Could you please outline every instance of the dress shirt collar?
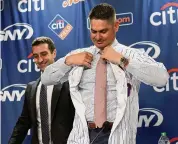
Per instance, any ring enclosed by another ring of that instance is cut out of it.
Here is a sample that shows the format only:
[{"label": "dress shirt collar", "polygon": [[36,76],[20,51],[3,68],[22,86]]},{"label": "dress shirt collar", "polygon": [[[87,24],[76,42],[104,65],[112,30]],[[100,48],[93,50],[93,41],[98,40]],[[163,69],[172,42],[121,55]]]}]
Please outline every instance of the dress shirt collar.
[{"label": "dress shirt collar", "polygon": [[[112,44],[112,45],[110,46],[115,47],[118,43],[117,39],[115,39]],[[100,49],[95,46],[95,54],[94,52],[95,55],[99,53],[100,51]]]}]

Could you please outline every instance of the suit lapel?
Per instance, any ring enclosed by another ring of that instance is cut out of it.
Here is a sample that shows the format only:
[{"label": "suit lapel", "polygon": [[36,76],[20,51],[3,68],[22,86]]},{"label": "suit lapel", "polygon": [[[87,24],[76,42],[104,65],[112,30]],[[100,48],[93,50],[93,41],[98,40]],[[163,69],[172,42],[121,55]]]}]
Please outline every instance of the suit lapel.
[{"label": "suit lapel", "polygon": [[33,116],[35,122],[36,120],[36,94],[38,85],[40,81],[40,77],[39,79],[37,79],[35,83],[32,85],[31,94],[32,98],[31,96],[31,100],[32,112]]},{"label": "suit lapel", "polygon": [[62,84],[56,84],[58,85],[54,85],[52,94],[51,107],[51,123],[53,119],[56,106],[57,103],[60,95],[60,91],[62,87]]}]

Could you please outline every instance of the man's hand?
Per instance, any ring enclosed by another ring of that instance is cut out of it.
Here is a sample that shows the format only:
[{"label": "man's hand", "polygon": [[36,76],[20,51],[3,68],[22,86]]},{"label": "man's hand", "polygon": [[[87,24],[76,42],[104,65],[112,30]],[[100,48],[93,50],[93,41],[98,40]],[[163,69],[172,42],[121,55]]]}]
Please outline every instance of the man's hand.
[{"label": "man's hand", "polygon": [[93,55],[91,53],[87,52],[82,52],[80,53],[74,54],[67,56],[65,60],[65,64],[70,66],[71,65],[86,66],[86,67],[91,68],[91,63],[93,59]]},{"label": "man's hand", "polygon": [[102,52],[101,57],[104,59],[116,64],[120,64],[120,60],[123,56],[123,55],[115,51],[111,46],[107,46],[107,48],[106,46]]}]

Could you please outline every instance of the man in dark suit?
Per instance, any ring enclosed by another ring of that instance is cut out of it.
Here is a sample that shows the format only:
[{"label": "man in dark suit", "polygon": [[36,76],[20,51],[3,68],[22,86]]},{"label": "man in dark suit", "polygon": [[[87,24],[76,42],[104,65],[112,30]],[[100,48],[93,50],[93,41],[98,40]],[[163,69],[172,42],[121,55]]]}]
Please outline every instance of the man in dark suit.
[{"label": "man in dark suit", "polygon": [[[45,86],[41,83],[40,78],[35,81],[28,84],[26,89],[24,103],[22,112],[15,126],[9,141],[9,144],[21,144],[23,141],[29,129],[31,129],[32,134],[32,138],[31,143],[34,144],[67,144],[67,139],[72,128],[74,115],[74,108],[71,100],[68,81],[62,84],[55,85]],[[46,66],[54,62],[56,55],[56,50],[53,42],[50,38],[46,37],[37,37],[32,43],[32,52],[35,62],[39,69],[43,72]]]}]

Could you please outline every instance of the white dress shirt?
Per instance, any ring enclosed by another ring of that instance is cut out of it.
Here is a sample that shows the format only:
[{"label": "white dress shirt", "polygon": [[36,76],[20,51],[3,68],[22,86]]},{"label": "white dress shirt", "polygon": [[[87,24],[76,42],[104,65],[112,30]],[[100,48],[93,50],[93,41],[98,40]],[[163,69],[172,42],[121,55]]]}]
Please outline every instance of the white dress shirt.
[{"label": "white dress shirt", "polygon": [[[87,121],[94,121],[94,94],[95,86],[96,68],[99,58],[100,58],[99,49],[96,49],[96,50],[93,56],[93,60],[91,65],[92,65],[91,69],[85,69],[83,72],[83,73],[79,86],[79,90],[82,96],[83,101],[86,107],[86,113],[85,113]],[[116,80],[114,76],[113,72],[109,63],[107,63],[107,120],[110,122],[114,122],[116,114],[117,105],[116,90]]]},{"label": "white dress shirt", "polygon": [[[40,94],[41,86],[41,82],[40,82],[37,88],[36,99],[36,105],[37,121],[37,126],[38,136],[39,144],[43,144],[42,140],[42,136],[41,123],[40,108]],[[50,142],[49,144],[51,144],[51,102],[53,89],[54,85],[50,85],[48,86],[47,87],[47,98],[48,110],[49,126]]]}]

